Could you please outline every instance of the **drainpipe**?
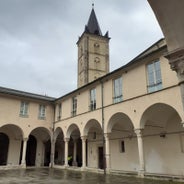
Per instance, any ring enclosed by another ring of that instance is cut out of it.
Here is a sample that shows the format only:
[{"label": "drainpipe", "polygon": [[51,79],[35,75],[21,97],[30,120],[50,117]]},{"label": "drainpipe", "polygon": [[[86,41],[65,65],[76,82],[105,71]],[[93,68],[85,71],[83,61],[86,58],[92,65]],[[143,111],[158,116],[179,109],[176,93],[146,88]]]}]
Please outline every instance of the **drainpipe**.
[{"label": "drainpipe", "polygon": [[106,156],[105,158],[106,153],[105,150],[106,150],[105,146],[105,142],[104,127],[104,95],[103,97],[104,91],[104,85],[102,80],[100,81],[101,85],[101,106],[102,112],[101,110],[102,114],[102,124],[103,138],[103,161],[104,173],[106,176]]},{"label": "drainpipe", "polygon": [[52,169],[54,165],[54,161],[55,149],[55,141],[54,137],[55,123],[55,104],[54,107],[54,120],[52,124],[51,131],[51,147],[50,162],[50,166]]}]

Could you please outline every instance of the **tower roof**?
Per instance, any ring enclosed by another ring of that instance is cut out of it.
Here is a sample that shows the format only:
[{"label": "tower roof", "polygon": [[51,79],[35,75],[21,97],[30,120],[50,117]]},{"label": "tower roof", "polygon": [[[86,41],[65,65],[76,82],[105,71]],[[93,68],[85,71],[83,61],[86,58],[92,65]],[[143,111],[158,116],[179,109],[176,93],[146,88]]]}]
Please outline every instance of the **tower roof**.
[{"label": "tower roof", "polygon": [[94,34],[102,36],[102,33],[100,27],[98,23],[98,21],[96,17],[96,15],[93,7],[87,24],[85,27],[85,32],[88,33]]}]

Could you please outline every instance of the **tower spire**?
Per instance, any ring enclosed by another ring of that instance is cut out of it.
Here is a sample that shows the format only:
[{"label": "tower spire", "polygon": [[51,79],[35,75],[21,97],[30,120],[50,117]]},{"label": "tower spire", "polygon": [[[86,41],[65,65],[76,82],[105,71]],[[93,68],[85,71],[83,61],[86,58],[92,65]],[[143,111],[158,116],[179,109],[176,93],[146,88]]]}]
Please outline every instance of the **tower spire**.
[{"label": "tower spire", "polygon": [[85,32],[88,33],[94,34],[97,35],[102,36],[102,33],[97,19],[94,9],[94,3],[92,3],[92,10],[87,24],[85,28]]}]

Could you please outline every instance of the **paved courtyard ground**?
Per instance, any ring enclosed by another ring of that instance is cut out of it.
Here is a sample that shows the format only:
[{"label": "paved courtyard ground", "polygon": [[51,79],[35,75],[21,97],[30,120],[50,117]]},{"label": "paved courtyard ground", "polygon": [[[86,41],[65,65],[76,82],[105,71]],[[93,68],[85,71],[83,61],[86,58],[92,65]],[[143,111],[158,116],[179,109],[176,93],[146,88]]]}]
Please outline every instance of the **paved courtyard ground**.
[{"label": "paved courtyard ground", "polygon": [[103,174],[98,174],[86,172],[70,171],[54,169],[44,168],[40,169],[36,168],[31,168],[31,169],[9,170],[4,170],[0,171],[0,184],[31,184],[179,184],[176,182],[162,181],[154,180],[142,179],[131,177],[126,177],[113,175],[108,175],[104,176]]}]

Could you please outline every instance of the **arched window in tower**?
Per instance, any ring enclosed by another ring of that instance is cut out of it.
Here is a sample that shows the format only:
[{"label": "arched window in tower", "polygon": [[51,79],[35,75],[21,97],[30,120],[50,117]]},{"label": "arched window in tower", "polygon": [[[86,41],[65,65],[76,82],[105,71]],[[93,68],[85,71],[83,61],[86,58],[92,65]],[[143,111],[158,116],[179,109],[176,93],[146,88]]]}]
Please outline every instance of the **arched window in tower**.
[{"label": "arched window in tower", "polygon": [[100,49],[100,47],[99,43],[95,42],[97,43],[94,43],[94,51],[95,53],[99,53]]},{"label": "arched window in tower", "polygon": [[96,57],[94,61],[94,62],[95,67],[94,65],[95,69],[101,69],[99,68],[100,64],[100,58]]}]

